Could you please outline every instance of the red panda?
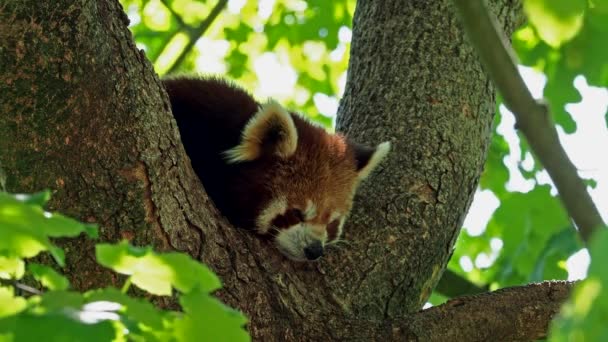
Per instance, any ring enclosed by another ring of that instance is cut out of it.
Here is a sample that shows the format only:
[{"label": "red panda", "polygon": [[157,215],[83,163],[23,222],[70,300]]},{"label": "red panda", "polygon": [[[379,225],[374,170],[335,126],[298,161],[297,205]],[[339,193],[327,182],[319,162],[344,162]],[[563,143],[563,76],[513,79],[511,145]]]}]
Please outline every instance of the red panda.
[{"label": "red panda", "polygon": [[341,236],[344,222],[351,208],[355,191],[361,180],[367,177],[390,150],[390,142],[384,142],[373,148],[352,142],[342,135],[329,133],[271,100],[261,104],[245,91],[225,80],[214,78],[179,78],[163,80],[186,152],[196,173],[216,207],[235,226],[274,236],[274,241],[279,250],[290,259],[300,261],[317,259],[323,255],[325,247]]}]

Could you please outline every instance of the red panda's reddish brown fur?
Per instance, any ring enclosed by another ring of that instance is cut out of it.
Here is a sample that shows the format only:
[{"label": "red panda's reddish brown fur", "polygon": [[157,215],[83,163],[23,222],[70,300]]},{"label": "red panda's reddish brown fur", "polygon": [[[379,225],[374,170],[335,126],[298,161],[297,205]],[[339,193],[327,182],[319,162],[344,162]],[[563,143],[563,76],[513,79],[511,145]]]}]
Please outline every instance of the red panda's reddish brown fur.
[{"label": "red panda's reddish brown fur", "polygon": [[331,134],[271,101],[260,105],[245,91],[224,80],[211,78],[177,78],[164,80],[183,144],[195,170],[210,197],[218,208],[235,226],[255,230],[262,234],[273,233],[278,247],[285,255],[294,260],[315,259],[321,256],[325,245],[339,238],[344,221],[350,210],[356,186],[379,164],[391,146],[386,142],[372,149],[353,143],[340,134]]}]

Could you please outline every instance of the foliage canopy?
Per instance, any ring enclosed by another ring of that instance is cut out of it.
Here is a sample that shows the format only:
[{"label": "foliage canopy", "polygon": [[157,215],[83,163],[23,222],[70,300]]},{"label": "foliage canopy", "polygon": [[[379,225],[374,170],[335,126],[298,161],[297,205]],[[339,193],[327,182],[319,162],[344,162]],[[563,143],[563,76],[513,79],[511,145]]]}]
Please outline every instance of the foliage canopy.
[{"label": "foliage canopy", "polygon": [[[96,257],[99,263],[118,273],[127,275],[124,287],[120,290],[112,287],[96,289],[81,293],[69,290],[69,280],[51,267],[29,262],[26,270],[25,259],[34,257],[42,252],[50,252],[59,265],[64,265],[65,255],[63,250],[50,242],[49,237],[72,237],[84,232],[90,237],[97,237],[97,228],[55,213],[46,212],[43,207],[50,198],[49,191],[30,195],[16,195],[0,192],[0,236],[3,243],[0,247],[0,293],[0,341],[23,341],[46,340],[51,341],[82,340],[105,341],[116,340],[161,341],[173,340],[182,341],[220,340],[227,337],[231,341],[248,341],[249,337],[243,327],[247,319],[239,312],[227,307],[210,294],[221,287],[220,281],[211,270],[182,253],[156,253],[149,248],[138,248],[123,242],[115,245],[99,243],[96,247]],[[153,295],[170,296],[176,291],[184,313],[159,310],[146,300],[132,297],[127,294],[131,284]],[[25,287],[17,281],[31,275],[46,291],[40,292],[34,288]]]}]

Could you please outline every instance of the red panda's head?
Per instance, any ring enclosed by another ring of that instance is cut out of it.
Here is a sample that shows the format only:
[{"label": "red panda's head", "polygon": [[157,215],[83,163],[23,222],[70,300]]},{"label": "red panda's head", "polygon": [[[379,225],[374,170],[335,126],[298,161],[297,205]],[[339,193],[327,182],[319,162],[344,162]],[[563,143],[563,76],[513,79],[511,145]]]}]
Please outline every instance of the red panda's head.
[{"label": "red panda's head", "polygon": [[322,256],[325,246],[338,240],[342,233],[344,223],[351,209],[355,192],[360,182],[368,176],[390,150],[390,142],[383,142],[373,149],[351,142],[340,134],[331,134],[295,114],[291,114],[278,104],[272,101],[261,106],[243,129],[240,143],[224,153],[228,163],[236,165],[247,164],[248,181],[243,186],[257,186],[255,193],[264,193],[259,198],[253,225],[259,234],[273,234],[278,249],[291,260],[314,260]]}]

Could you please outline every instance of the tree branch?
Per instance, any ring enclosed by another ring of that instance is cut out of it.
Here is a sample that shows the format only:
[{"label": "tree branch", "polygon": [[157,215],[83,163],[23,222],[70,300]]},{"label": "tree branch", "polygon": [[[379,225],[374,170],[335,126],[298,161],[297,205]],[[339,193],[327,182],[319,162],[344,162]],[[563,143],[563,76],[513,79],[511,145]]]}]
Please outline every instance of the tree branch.
[{"label": "tree branch", "polygon": [[168,0],[161,0],[161,3],[166,7],[177,22],[180,29],[185,29],[189,30],[192,29],[189,25],[184,22],[182,18],[172,7],[168,2]]},{"label": "tree branch", "polygon": [[43,294],[43,292],[35,288],[25,284],[19,282],[15,280],[8,280],[0,279],[0,285],[8,285],[21,292],[24,292],[30,295],[39,295]]},{"label": "tree branch", "polygon": [[186,57],[191,51],[198,40],[206,31],[217,17],[226,5],[229,0],[219,0],[215,7],[211,11],[207,17],[200,25],[195,28],[191,28],[186,31],[189,37],[189,41],[188,43],[181,52],[178,57],[170,68],[167,73],[174,73],[177,69],[183,62]]},{"label": "tree branch", "polygon": [[482,63],[504,99],[504,103],[513,113],[516,119],[518,129],[523,133],[532,149],[547,170],[558,190],[563,204],[579,229],[579,233],[584,241],[588,241],[594,230],[604,225],[603,221],[575,167],[568,157],[560,143],[557,133],[547,106],[534,100],[518,72],[511,49],[507,45],[507,40],[496,24],[494,19],[489,13],[482,0],[454,0],[462,19],[463,24],[469,38],[479,55]]},{"label": "tree branch", "polygon": [[[492,292],[454,299],[442,305],[423,310],[405,317],[387,319],[381,322],[352,318],[331,320],[331,329],[316,331],[317,335],[306,335],[307,339],[328,340],[347,340],[364,341],[379,340],[402,341],[528,341],[546,338],[550,322],[559,311],[562,304],[569,296],[574,283],[563,281],[548,281],[540,283],[502,289]],[[296,340],[300,333],[297,329],[287,332],[295,336],[288,336],[286,340]],[[307,323],[323,326],[323,321]]]},{"label": "tree branch", "polygon": [[[433,307],[415,314],[412,320],[405,329],[400,327],[396,328],[407,332],[407,336],[415,336],[417,340],[426,341],[489,341],[493,340],[514,341],[525,341],[541,339],[547,336],[548,327],[555,314],[559,312],[561,305],[568,297],[574,283],[562,281],[550,281],[541,283],[503,289],[488,293],[451,300],[441,306]],[[393,326],[394,334],[397,329]]]}]

